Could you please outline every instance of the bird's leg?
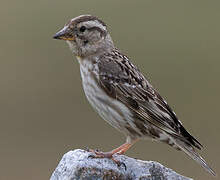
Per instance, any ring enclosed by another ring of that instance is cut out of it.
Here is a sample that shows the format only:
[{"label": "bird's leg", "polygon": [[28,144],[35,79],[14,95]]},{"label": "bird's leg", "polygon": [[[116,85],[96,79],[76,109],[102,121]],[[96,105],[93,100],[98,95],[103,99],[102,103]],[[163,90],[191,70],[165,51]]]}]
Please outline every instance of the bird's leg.
[{"label": "bird's leg", "polygon": [[128,142],[125,143],[117,148],[112,150],[112,151],[107,152],[103,152],[95,150],[91,150],[91,148],[89,151],[94,153],[96,154],[95,158],[110,158],[115,154],[123,154],[133,145],[130,143],[126,143]]},{"label": "bird's leg", "polygon": [[119,165],[122,164],[119,161],[114,159],[113,156],[115,154],[120,154],[120,155],[125,153],[137,140],[137,139],[130,141],[130,138],[129,141],[127,140],[128,141],[117,148],[112,150],[113,151],[105,152],[98,151],[92,150],[90,149],[89,151],[94,153],[96,155],[92,155],[89,157],[96,158],[109,158],[111,159]]},{"label": "bird's leg", "polygon": [[124,154],[133,144],[134,143],[129,143],[127,142],[123,144],[117,148],[111,151],[113,154]]}]

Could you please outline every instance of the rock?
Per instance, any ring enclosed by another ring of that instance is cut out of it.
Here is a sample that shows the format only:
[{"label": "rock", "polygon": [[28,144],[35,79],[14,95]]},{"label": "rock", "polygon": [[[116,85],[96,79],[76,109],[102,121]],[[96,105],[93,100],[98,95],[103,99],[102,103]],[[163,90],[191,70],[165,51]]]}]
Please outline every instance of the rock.
[{"label": "rock", "polygon": [[192,179],[180,175],[170,169],[165,167],[157,162],[149,161],[145,161],[139,160],[122,155],[116,155],[115,158],[117,160],[124,163],[119,166],[114,162],[110,159],[105,159],[107,158],[101,159],[88,157],[93,154],[93,153],[78,149],[76,150],[67,152],[63,157],[55,170],[52,175],[50,180],[106,180],[192,180]]}]

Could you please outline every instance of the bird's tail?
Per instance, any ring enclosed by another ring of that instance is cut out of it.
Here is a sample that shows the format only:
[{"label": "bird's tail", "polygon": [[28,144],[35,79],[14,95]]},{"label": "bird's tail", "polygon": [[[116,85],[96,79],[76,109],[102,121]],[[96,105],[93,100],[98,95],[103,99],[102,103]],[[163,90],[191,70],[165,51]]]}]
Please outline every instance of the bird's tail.
[{"label": "bird's tail", "polygon": [[173,140],[178,147],[187,154],[198,163],[207,171],[214,176],[216,176],[216,173],[212,169],[206,162],[196,151],[193,147],[180,139],[173,138]]}]

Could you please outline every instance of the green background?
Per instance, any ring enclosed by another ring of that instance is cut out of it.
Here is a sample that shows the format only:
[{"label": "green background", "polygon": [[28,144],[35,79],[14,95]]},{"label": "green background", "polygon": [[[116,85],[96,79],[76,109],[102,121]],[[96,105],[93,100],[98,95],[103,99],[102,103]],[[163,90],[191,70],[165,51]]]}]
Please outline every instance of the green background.
[{"label": "green background", "polygon": [[[124,142],[124,136],[118,132],[99,117],[88,104],[82,89],[78,63],[71,53],[66,43],[51,38],[68,20],[81,14],[90,14],[98,16],[105,21],[116,45],[123,53],[127,54],[149,79],[154,86],[169,103],[185,126],[205,147],[201,153],[213,168],[220,174],[220,133],[219,102],[220,80],[220,0],[184,0],[180,1],[174,0],[141,0],[137,1],[131,0],[114,0],[110,1],[98,0],[38,0],[34,1],[26,0],[9,1],[3,0],[0,7],[0,172],[0,178],[5,180],[14,179],[48,179],[64,153],[72,149],[88,147],[108,151]],[[126,155],[146,160],[155,160],[186,176],[201,180],[213,179],[201,167],[187,157],[184,153],[177,151],[162,143],[147,141],[139,141]]]}]

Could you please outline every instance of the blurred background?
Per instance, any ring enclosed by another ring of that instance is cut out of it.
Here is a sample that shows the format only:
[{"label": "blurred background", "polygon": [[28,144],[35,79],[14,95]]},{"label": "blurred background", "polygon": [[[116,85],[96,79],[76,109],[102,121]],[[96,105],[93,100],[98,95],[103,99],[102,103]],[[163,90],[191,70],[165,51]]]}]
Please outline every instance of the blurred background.
[{"label": "blurred background", "polygon": [[[132,1],[74,0],[70,1],[46,0],[31,1],[26,0],[12,1],[2,0],[0,8],[0,20],[1,24],[0,37],[0,143],[0,178],[5,180],[14,179],[48,179],[64,153],[70,150],[88,147],[108,151],[124,142],[124,136],[109,125],[96,114],[86,100],[82,89],[78,63],[71,53],[66,43],[62,41],[53,40],[52,37],[68,20],[81,14],[90,14],[98,16],[106,22],[117,47],[131,58],[145,74],[154,86],[169,103],[185,126],[205,147],[201,153],[207,161],[216,171],[220,176],[220,127],[219,109],[220,75],[220,21],[220,1],[216,0],[207,1],[203,0],[189,1],[162,0]],[[186,176],[201,180],[213,179],[202,168],[184,154],[164,144],[148,141],[139,141],[126,155],[144,160],[155,160]]]}]

